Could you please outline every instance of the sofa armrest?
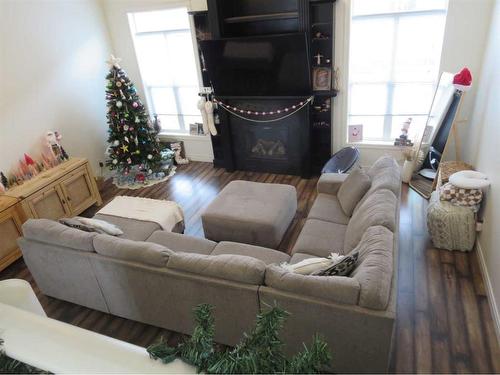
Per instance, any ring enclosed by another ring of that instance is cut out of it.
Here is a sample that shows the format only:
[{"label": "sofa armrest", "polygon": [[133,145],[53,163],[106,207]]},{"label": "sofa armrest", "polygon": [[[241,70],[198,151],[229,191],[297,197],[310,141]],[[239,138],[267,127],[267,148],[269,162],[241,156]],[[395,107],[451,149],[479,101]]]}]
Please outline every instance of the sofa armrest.
[{"label": "sofa armrest", "polygon": [[318,193],[322,193],[327,194],[336,195],[341,185],[345,180],[349,174],[333,173],[325,173],[320,176],[317,186]]}]

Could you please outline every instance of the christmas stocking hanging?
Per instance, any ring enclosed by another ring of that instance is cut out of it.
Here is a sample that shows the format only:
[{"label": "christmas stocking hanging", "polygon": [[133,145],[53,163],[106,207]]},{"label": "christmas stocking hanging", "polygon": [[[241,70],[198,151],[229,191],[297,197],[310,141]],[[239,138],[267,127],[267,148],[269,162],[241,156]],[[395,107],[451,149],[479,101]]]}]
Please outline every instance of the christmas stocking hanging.
[{"label": "christmas stocking hanging", "polygon": [[206,110],[205,111],[206,99],[203,97],[202,96],[198,102],[197,106],[201,113],[203,126],[203,130],[204,134],[208,134],[209,132],[208,120],[208,116]]},{"label": "christmas stocking hanging", "polygon": [[215,126],[214,119],[213,111],[214,111],[213,103],[211,101],[207,101],[205,104],[205,108],[207,115],[209,131],[214,136],[218,134],[217,130]]}]

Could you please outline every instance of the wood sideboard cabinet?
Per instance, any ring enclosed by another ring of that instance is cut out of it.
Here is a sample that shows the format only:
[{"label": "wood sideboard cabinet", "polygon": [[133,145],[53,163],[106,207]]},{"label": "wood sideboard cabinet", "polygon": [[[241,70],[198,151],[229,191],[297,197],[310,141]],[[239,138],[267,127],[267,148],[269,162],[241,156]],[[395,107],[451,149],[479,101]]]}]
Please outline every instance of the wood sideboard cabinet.
[{"label": "wood sideboard cabinet", "polygon": [[82,158],[71,158],[71,159],[47,171],[43,172],[24,184],[16,187],[7,191],[5,195],[18,199],[23,210],[27,218],[45,218],[55,220],[65,217],[70,217],[78,215],[94,204],[101,205],[102,201],[90,166],[87,160]]},{"label": "wood sideboard cabinet", "polygon": [[94,204],[101,205],[102,201],[90,166],[87,160],[82,158],[71,158],[71,159],[47,171],[41,173],[30,180],[5,192],[5,195],[0,195],[0,271],[22,256],[17,244],[17,238],[22,237],[22,224],[29,218],[45,218],[55,220],[65,217],[70,217],[78,215]]},{"label": "wood sideboard cabinet", "polygon": [[0,198],[0,271],[4,269],[16,260],[21,256],[21,252],[17,244],[17,240],[22,234],[21,226],[25,220],[25,216],[18,199],[2,195]]}]

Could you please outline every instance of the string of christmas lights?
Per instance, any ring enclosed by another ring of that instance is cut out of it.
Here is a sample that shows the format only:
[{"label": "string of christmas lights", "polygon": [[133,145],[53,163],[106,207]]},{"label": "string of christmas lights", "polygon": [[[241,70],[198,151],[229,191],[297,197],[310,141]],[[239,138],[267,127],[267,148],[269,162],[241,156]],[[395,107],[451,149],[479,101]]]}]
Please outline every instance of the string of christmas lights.
[{"label": "string of christmas lights", "polygon": [[[215,104],[220,105],[223,109],[237,117],[248,121],[255,122],[273,122],[282,120],[298,112],[312,101],[314,97],[312,96],[294,105],[271,111],[256,111],[248,110],[229,105],[215,98],[213,100]],[[247,117],[244,115],[257,116],[268,116],[283,115],[279,117],[271,119],[263,119],[263,120],[252,118]]]}]

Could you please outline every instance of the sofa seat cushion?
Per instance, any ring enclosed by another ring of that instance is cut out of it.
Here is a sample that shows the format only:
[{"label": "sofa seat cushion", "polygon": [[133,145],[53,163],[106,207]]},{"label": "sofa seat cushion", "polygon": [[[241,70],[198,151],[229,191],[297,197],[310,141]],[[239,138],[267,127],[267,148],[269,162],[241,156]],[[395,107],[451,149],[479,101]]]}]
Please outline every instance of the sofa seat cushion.
[{"label": "sofa seat cushion", "polygon": [[380,225],[385,227],[393,232],[396,230],[397,214],[397,208],[398,200],[392,191],[385,189],[381,189],[372,193],[355,211],[349,223],[345,234],[344,251],[348,253],[357,246],[366,230],[370,227]]},{"label": "sofa seat cushion", "polygon": [[308,219],[301,232],[293,248],[292,254],[299,253],[303,253],[321,257],[328,257],[332,252],[342,254],[344,253],[344,237],[347,226],[340,224],[314,219]]},{"label": "sofa seat cushion", "polygon": [[349,277],[335,276],[316,276],[295,274],[275,265],[271,265],[266,268],[265,284],[270,287],[280,290],[291,292],[296,294],[318,298],[344,304],[354,305],[358,303],[360,288],[358,280]]},{"label": "sofa seat cushion", "polygon": [[148,221],[144,221],[109,215],[97,214],[93,217],[96,219],[103,220],[110,223],[115,225],[123,231],[124,233],[118,237],[135,241],[145,241],[154,232],[161,229],[160,225],[156,223]]},{"label": "sofa seat cushion", "polygon": [[145,264],[158,267],[165,267],[170,256],[173,252],[163,246],[153,243],[138,241],[134,241],[103,234],[99,234],[94,239],[94,247],[97,253],[117,259]]},{"label": "sofa seat cushion", "polygon": [[191,236],[160,230],[153,233],[146,241],[161,245],[175,252],[181,252],[205,254],[210,254],[218,243],[203,238]]},{"label": "sofa seat cushion", "polygon": [[263,262],[267,265],[269,264],[276,263],[288,262],[290,258],[288,254],[275,250],[267,248],[251,245],[232,242],[224,241],[218,244],[210,255],[219,255],[224,254],[241,255],[255,258]]},{"label": "sofa seat cushion", "polygon": [[359,281],[361,288],[360,292],[359,305],[368,308],[381,310],[385,310],[389,301],[394,270],[393,260],[394,258],[394,234],[389,230],[382,226],[374,226],[367,229],[362,237],[360,242],[353,252],[358,252],[359,256],[357,265],[351,275],[351,277]]},{"label": "sofa seat cushion", "polygon": [[347,225],[350,219],[350,217],[345,214],[336,195],[327,194],[319,193],[309,213],[308,218],[312,219],[316,219],[340,224]]},{"label": "sofa seat cushion", "polygon": [[167,264],[167,268],[215,278],[255,285],[262,285],[264,281],[265,271],[266,266],[264,262],[248,256],[226,254],[216,255],[206,255],[191,253],[186,253],[178,252],[171,255]]},{"label": "sofa seat cushion", "polygon": [[361,168],[357,168],[350,173],[348,178],[341,185],[337,194],[340,205],[347,216],[351,217],[354,210],[359,201],[361,200],[370,187],[371,183],[370,177]]},{"label": "sofa seat cushion", "polygon": [[88,232],[73,228],[67,226],[55,221],[47,219],[29,219],[22,226],[24,237],[36,241],[88,252],[94,252],[93,240],[99,234],[95,232]]},{"label": "sofa seat cushion", "polygon": [[280,243],[285,232],[295,216],[297,205],[296,189],[291,185],[262,183],[243,181],[233,181],[225,187],[208,207],[202,215],[202,220],[205,237],[215,241],[231,241],[245,243],[272,248],[276,248]]}]

